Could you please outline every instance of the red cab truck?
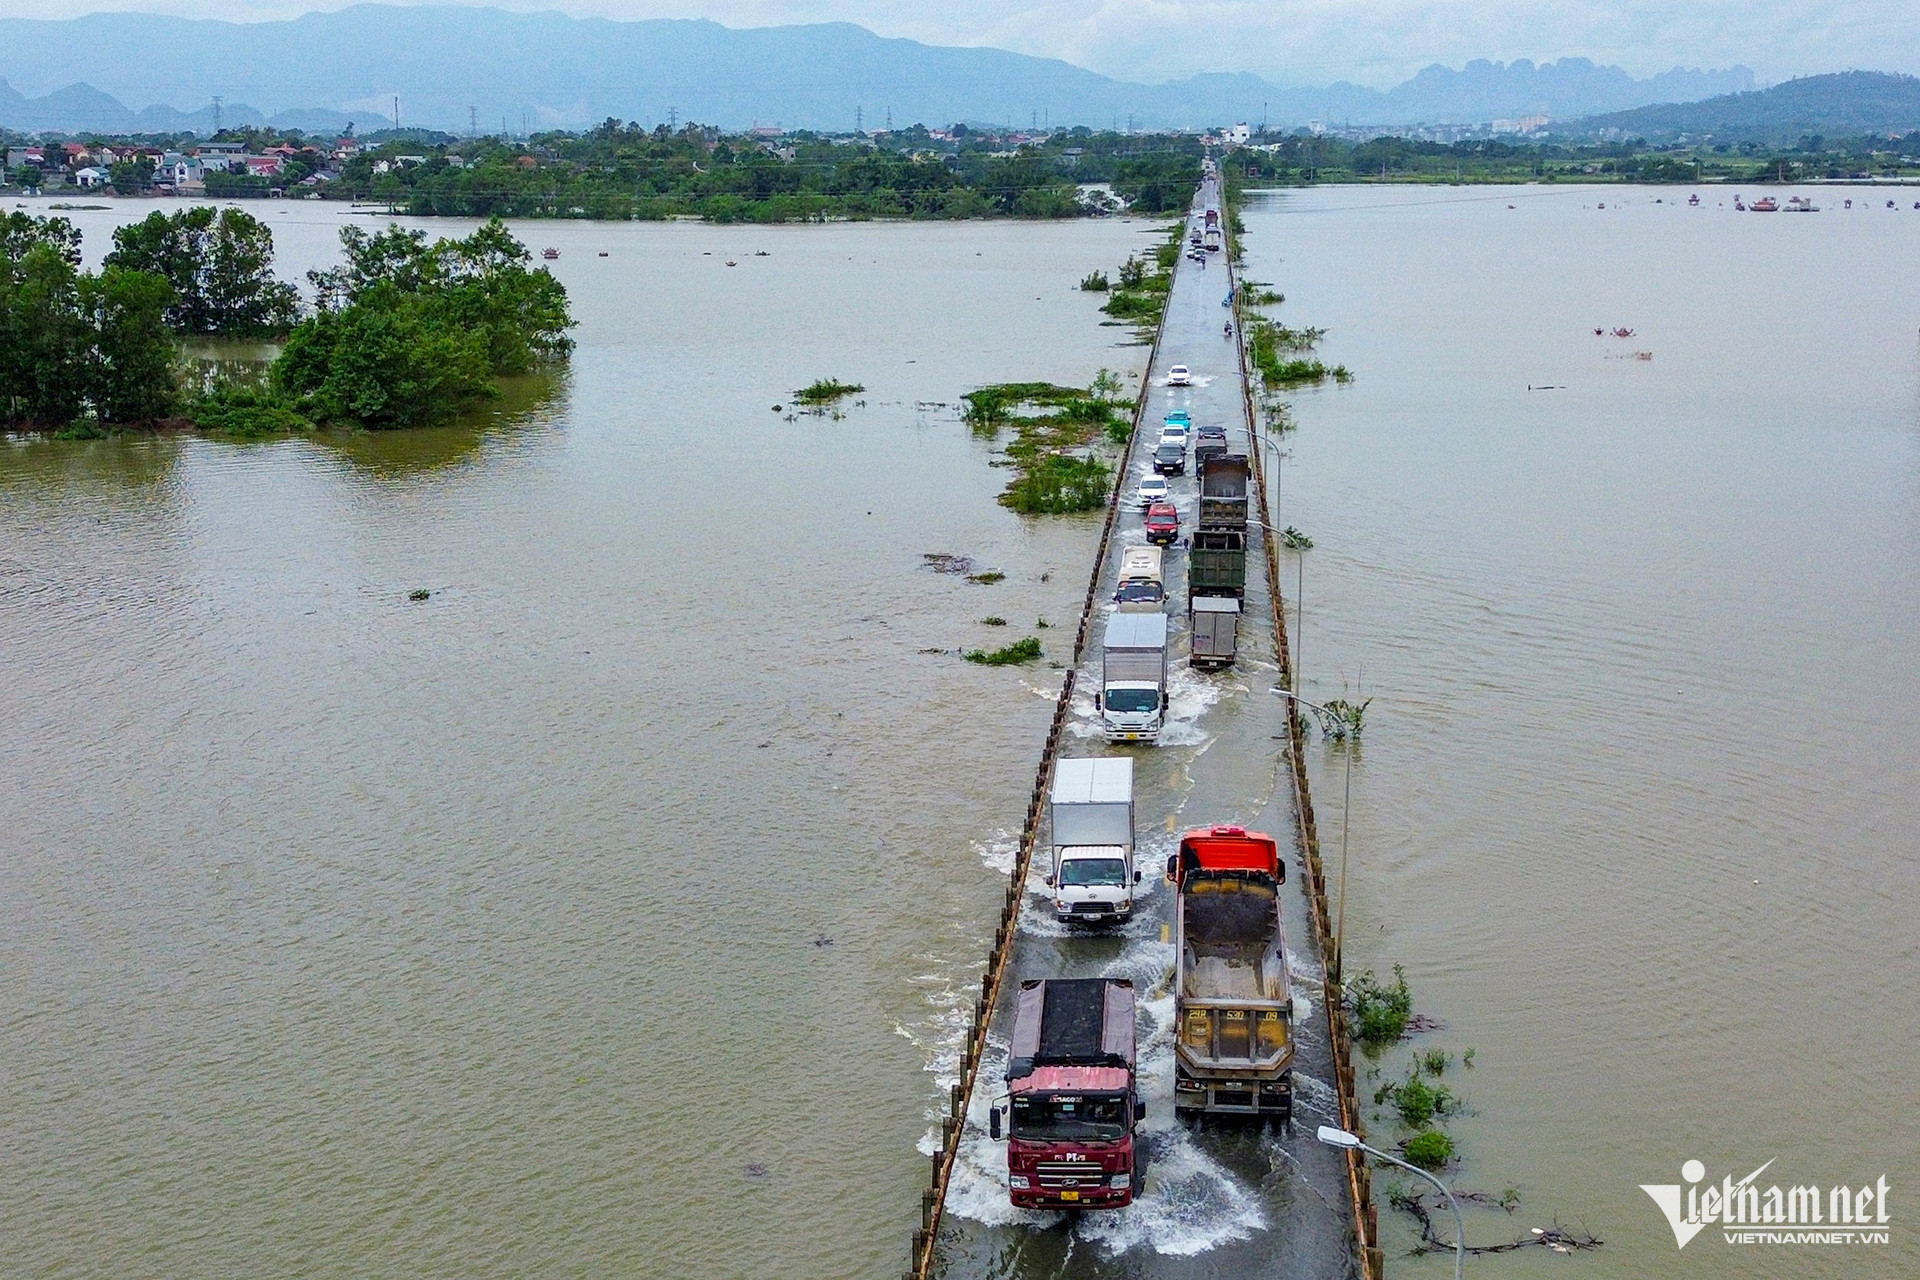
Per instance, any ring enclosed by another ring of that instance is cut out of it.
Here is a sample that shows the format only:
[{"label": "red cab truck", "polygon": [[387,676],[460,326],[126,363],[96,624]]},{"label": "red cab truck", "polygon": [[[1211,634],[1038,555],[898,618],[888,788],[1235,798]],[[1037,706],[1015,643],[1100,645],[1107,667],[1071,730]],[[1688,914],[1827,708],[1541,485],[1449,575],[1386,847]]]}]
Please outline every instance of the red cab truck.
[{"label": "red cab truck", "polygon": [[1121,1208],[1131,1203],[1139,1184],[1134,1127],[1145,1114],[1135,1081],[1135,991],[1129,979],[1032,979],[1020,983],[1007,1072],[1008,1095],[990,1112],[990,1135],[1008,1142],[1009,1197],[1016,1207],[1065,1210]]},{"label": "red cab truck", "polygon": [[1166,868],[1175,889],[1175,1108],[1180,1113],[1221,1113],[1291,1121],[1292,1007],[1279,892],[1285,878],[1285,866],[1273,837],[1229,825],[1186,832]]}]

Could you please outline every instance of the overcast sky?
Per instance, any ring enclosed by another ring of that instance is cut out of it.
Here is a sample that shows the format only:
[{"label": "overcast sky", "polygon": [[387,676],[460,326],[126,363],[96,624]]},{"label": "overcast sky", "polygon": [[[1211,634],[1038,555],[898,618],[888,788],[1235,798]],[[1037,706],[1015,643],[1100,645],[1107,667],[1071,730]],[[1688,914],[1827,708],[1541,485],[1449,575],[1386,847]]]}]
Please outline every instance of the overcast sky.
[{"label": "overcast sky", "polygon": [[[733,27],[844,20],[887,34],[940,44],[988,45],[1063,59],[1124,79],[1154,81],[1206,71],[1251,71],[1283,83],[1320,84],[1344,78],[1385,88],[1433,61],[1457,66],[1472,58],[1549,60],[1580,55],[1645,75],[1680,65],[1717,68],[1745,64],[1767,82],[1804,74],[1853,68],[1920,71],[1920,0],[1409,0],[532,0],[506,0],[497,7],[548,10],[613,18],[706,17]],[[1,7],[14,16],[64,18],[108,8],[246,20],[292,17],[310,10],[348,7],[331,0],[9,0]]]}]

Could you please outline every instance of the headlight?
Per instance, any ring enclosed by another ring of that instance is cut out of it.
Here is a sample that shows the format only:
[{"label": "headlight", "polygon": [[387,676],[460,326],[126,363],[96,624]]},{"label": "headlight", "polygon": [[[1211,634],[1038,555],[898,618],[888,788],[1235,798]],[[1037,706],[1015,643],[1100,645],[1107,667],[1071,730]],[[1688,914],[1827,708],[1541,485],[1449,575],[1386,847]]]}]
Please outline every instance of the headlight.
[{"label": "headlight", "polygon": [[1133,905],[1131,898],[1122,898],[1118,904],[1118,909],[1124,911],[1130,911]]},{"label": "headlight", "polygon": [[1010,1175],[1009,1180],[1010,1189],[1017,1190],[1024,1190],[1029,1189],[1029,1180],[1026,1176],[1020,1175]]},{"label": "headlight", "polygon": [[1111,1189],[1118,1190],[1125,1190],[1130,1189],[1131,1181],[1130,1171],[1111,1175],[1109,1183]]}]

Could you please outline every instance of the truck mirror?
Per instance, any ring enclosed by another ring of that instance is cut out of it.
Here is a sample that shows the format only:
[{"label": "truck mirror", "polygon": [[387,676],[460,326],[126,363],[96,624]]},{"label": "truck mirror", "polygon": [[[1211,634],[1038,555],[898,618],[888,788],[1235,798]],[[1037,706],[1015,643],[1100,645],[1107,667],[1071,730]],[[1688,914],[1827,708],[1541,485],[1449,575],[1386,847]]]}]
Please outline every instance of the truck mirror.
[{"label": "truck mirror", "polygon": [[1142,882],[1142,872],[1136,869],[1133,874],[1133,881],[1136,885]]},{"label": "truck mirror", "polygon": [[1096,711],[1103,711],[1103,698],[1101,692],[1096,692],[1094,701]]},{"label": "truck mirror", "polygon": [[1165,875],[1168,883],[1174,883],[1176,875],[1178,855],[1174,854],[1167,857]]},{"label": "truck mirror", "polygon": [[990,1110],[989,1120],[990,1136],[992,1140],[999,1141],[1002,1137],[1002,1122],[1001,1111],[997,1106]]},{"label": "truck mirror", "polygon": [[1134,1108],[1134,1120],[1137,1122],[1145,1119],[1147,1112],[1146,1103],[1142,1100],[1135,1099]]},{"label": "truck mirror", "polygon": [[1055,887],[1055,879],[1053,875],[1049,874],[1043,877],[1043,882],[1046,887],[1051,888]]}]

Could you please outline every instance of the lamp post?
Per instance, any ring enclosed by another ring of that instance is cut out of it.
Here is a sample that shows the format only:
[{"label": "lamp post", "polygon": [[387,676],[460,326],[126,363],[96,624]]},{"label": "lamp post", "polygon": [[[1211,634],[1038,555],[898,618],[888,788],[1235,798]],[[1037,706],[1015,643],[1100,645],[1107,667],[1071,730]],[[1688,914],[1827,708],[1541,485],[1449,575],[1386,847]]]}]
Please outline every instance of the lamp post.
[{"label": "lamp post", "polygon": [[1298,694],[1302,686],[1300,652],[1304,642],[1304,552],[1312,546],[1311,539],[1296,541],[1297,533],[1292,535],[1269,524],[1255,521],[1257,525],[1269,535],[1280,538],[1295,552],[1297,571],[1296,598],[1296,623],[1294,641],[1290,651],[1294,694]]},{"label": "lamp post", "polygon": [[[1335,952],[1332,969],[1335,981],[1343,981],[1344,907],[1346,894],[1351,804],[1351,766],[1353,751],[1351,741],[1344,755],[1343,808],[1342,841],[1335,936]],[[1277,687],[1270,690],[1277,695],[1310,708],[1323,715],[1333,715],[1325,707],[1311,702],[1290,691]]]},{"label": "lamp post", "polygon": [[1431,1173],[1405,1161],[1365,1144],[1353,1133],[1331,1126],[1318,1127],[1316,1136],[1321,1143],[1341,1149],[1364,1151],[1381,1160],[1411,1172],[1433,1184],[1446,1196],[1456,1221],[1455,1260],[1455,1280],[1463,1280],[1465,1252],[1464,1239],[1464,1221],[1458,1201],[1447,1185]]}]

